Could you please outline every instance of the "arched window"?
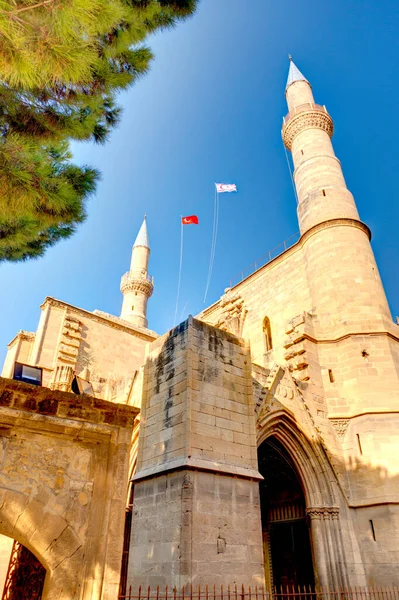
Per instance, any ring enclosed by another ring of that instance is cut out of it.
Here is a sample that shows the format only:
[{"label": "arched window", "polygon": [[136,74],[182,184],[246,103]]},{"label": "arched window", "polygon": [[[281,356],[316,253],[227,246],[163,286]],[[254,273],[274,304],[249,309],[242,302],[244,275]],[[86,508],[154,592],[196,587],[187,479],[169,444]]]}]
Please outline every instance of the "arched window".
[{"label": "arched window", "polygon": [[263,322],[263,331],[265,346],[265,351],[267,352],[273,349],[272,338],[270,321],[271,320],[267,317],[266,316]]}]

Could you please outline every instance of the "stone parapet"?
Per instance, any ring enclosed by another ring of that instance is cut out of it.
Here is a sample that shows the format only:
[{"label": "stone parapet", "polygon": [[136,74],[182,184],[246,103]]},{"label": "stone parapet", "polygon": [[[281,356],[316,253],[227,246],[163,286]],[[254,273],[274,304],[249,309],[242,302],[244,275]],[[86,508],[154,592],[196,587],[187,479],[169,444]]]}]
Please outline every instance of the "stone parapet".
[{"label": "stone parapet", "polygon": [[99,424],[113,425],[125,427],[133,427],[134,420],[138,413],[138,409],[130,406],[117,404],[85,395],[78,395],[36,386],[11,380],[0,378],[0,407],[27,411],[41,415],[51,416],[89,422]]}]

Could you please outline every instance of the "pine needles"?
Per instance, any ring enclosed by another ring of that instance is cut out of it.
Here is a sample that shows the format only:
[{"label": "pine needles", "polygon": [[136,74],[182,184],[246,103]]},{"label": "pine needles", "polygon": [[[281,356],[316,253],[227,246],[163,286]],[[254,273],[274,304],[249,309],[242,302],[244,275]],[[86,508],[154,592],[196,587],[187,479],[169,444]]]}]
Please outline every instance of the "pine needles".
[{"label": "pine needles", "polygon": [[72,234],[86,215],[85,202],[94,191],[100,175],[96,170],[71,164],[68,140],[88,140],[104,144],[112,128],[120,121],[120,108],[114,103],[117,92],[130,86],[147,72],[152,58],[151,50],[144,44],[146,37],[157,29],[171,27],[194,12],[198,0],[0,0],[0,260],[24,260],[42,255],[48,247]]}]

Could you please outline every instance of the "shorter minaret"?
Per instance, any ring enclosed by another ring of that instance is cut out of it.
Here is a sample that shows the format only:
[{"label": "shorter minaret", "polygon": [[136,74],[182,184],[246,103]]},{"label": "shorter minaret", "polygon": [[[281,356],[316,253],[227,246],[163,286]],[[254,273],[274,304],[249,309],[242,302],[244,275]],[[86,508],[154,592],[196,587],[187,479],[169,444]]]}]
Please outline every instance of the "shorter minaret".
[{"label": "shorter minaret", "polygon": [[149,240],[146,219],[145,215],[143,222],[133,246],[130,270],[122,276],[120,288],[124,297],[122,307],[121,318],[135,325],[143,327],[147,327],[148,322],[146,316],[148,299],[152,295],[154,286],[152,277],[148,274],[148,267],[150,251]]}]

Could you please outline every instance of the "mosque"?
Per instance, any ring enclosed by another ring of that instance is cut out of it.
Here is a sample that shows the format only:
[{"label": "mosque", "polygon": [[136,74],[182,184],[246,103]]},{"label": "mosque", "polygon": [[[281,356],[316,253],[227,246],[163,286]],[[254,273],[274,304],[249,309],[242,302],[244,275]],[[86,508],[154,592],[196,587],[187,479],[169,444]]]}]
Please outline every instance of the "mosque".
[{"label": "mosque", "polygon": [[[362,222],[331,142],[335,125],[325,106],[314,102],[312,86],[291,60],[285,93],[288,107],[282,130],[283,142],[293,157],[300,240],[234,286],[227,289],[218,301],[162,336],[147,327],[147,304],[156,288],[149,272],[150,243],[145,219],[132,248],[131,266],[121,279],[123,302],[120,316],[82,309],[49,296],[43,301],[37,332],[20,331],[10,343],[0,382],[0,562],[5,598],[118,600],[129,589],[225,585],[254,586],[341,590],[354,586],[399,586],[399,325],[393,322],[372,249],[370,228]],[[389,598],[399,598],[398,589]]]}]

